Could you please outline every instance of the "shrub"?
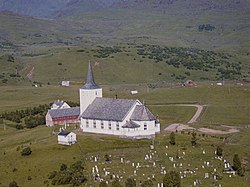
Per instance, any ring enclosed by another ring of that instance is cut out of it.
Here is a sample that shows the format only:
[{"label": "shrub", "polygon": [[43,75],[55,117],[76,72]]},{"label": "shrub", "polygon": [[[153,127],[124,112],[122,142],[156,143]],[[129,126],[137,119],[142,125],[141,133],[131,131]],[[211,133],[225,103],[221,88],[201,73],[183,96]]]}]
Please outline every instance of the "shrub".
[{"label": "shrub", "polygon": [[195,146],[197,144],[196,140],[197,142],[196,133],[194,131],[192,134],[191,142],[192,146]]},{"label": "shrub", "polygon": [[65,164],[61,164],[60,169],[60,171],[65,171],[67,169],[67,165]]},{"label": "shrub", "polygon": [[163,179],[163,183],[164,187],[181,187],[181,181],[180,174],[177,172],[175,171],[171,171],[165,175]]},{"label": "shrub", "polygon": [[171,132],[170,137],[170,141],[168,142],[172,145],[175,145],[176,141],[175,143],[175,133],[173,132]]},{"label": "shrub", "polygon": [[104,181],[103,181],[99,183],[99,187],[108,187],[107,183]]},{"label": "shrub", "polygon": [[154,185],[152,180],[147,180],[143,182],[141,186],[144,187],[153,187]]},{"label": "shrub", "polygon": [[118,179],[116,179],[111,183],[111,187],[122,187],[122,186]]},{"label": "shrub", "polygon": [[18,187],[18,185],[16,181],[13,181],[9,183],[9,187]]},{"label": "shrub", "polygon": [[27,147],[23,148],[23,150],[21,152],[22,157],[23,156],[27,156],[31,154],[32,152],[31,148],[30,147]]},{"label": "shrub", "polygon": [[128,178],[125,182],[125,187],[136,187],[136,181],[132,178]]},{"label": "shrub", "polygon": [[217,148],[216,152],[217,156],[220,156],[221,158],[223,151],[222,149],[221,146],[217,146]]}]

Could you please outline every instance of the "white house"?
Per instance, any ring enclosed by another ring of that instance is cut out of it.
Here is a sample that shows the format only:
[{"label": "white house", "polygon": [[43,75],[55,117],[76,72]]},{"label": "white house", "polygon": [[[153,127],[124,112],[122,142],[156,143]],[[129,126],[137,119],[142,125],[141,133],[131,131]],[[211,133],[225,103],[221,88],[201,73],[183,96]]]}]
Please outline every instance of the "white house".
[{"label": "white house", "polygon": [[54,102],[51,107],[51,110],[57,109],[61,109],[70,108],[70,107],[67,103],[62,100],[63,101],[59,100],[58,100],[54,101]]},{"label": "white house", "polygon": [[62,81],[61,85],[64,87],[69,87],[70,85],[70,81],[64,81],[66,80]]},{"label": "white house", "polygon": [[159,121],[149,110],[149,109],[138,100],[132,99],[126,99],[104,98],[102,96],[102,89],[94,81],[91,63],[89,63],[88,70],[87,80],[85,85],[80,88],[80,115],[81,123],[80,127],[83,132],[104,134],[117,135],[125,137],[139,138],[156,136],[154,135],[160,132],[160,125]]},{"label": "white house", "polygon": [[76,134],[72,132],[64,131],[62,131],[58,133],[58,144],[67,145],[71,145],[76,143],[77,142],[76,138]]}]

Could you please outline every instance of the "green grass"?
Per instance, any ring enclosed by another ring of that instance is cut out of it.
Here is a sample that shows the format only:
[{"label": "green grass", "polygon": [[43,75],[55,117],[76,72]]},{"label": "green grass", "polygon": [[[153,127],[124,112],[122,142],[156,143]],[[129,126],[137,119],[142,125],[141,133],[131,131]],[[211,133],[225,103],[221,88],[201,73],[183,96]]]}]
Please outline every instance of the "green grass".
[{"label": "green grass", "polygon": [[[114,137],[98,135],[78,135],[78,143],[69,147],[57,145],[57,137],[50,135],[51,129],[46,127],[38,127],[34,129],[17,131],[13,129],[8,129],[5,131],[0,131],[1,137],[1,152],[0,157],[2,161],[0,164],[1,177],[0,181],[1,185],[6,185],[13,179],[17,181],[20,186],[44,186],[44,181],[48,180],[47,176],[50,171],[57,170],[62,163],[69,165],[76,160],[83,160],[85,164],[85,173],[88,178],[87,185],[98,186],[98,182],[96,182],[90,177],[93,165],[98,165],[101,175],[107,180],[111,179],[108,177],[104,177],[103,167],[125,178],[133,174],[132,162],[136,163],[140,162],[141,167],[136,175],[137,182],[146,180],[147,177],[151,177],[154,172],[157,183],[161,181],[163,176],[160,172],[161,165],[165,167],[169,170],[173,169],[179,171],[186,169],[196,170],[197,175],[193,177],[190,173],[182,181],[183,186],[192,184],[194,180],[198,178],[204,183],[200,186],[207,186],[213,183],[212,179],[203,180],[204,172],[212,172],[213,168],[206,167],[202,170],[201,165],[204,165],[204,161],[210,161],[218,172],[222,172],[223,167],[223,163],[217,160],[211,160],[214,154],[214,148],[212,144],[220,143],[221,139],[208,137],[203,138],[199,137],[198,146],[192,149],[190,142],[191,136],[186,134],[177,134],[176,137],[177,146],[169,146],[169,135],[160,135],[155,138],[155,152],[154,160],[156,163],[156,167],[152,167],[154,161],[145,161],[143,157],[150,152],[149,146],[151,142],[150,140],[131,140]],[[225,158],[231,161],[233,153],[240,151],[240,157],[249,157],[249,153],[247,147],[243,149],[236,148],[235,143],[230,143],[223,147]],[[249,185],[243,178],[236,176],[231,179],[226,175],[223,175],[223,179],[219,183],[228,186],[240,185],[245,186]],[[177,151],[179,156],[184,156],[185,160],[179,158],[176,163],[183,163],[183,168],[173,168],[173,163],[171,163],[167,157],[170,156],[176,157]],[[29,157],[22,157],[17,148],[23,146],[30,146],[33,152]],[[100,159],[98,163],[92,162],[90,157],[98,155]],[[104,157],[105,153],[111,155],[111,162],[105,162]],[[206,155],[201,154],[203,149],[206,150]],[[125,163],[119,162],[122,156]],[[32,180],[27,180],[27,176],[31,176]],[[164,148],[166,144],[170,147],[168,149]],[[242,132],[239,136],[245,136]],[[18,170],[13,172],[14,167]],[[185,151],[185,156],[181,153]],[[198,166],[199,170],[194,169]],[[148,169],[147,165],[151,166]],[[168,156],[165,155],[168,152]]]}]

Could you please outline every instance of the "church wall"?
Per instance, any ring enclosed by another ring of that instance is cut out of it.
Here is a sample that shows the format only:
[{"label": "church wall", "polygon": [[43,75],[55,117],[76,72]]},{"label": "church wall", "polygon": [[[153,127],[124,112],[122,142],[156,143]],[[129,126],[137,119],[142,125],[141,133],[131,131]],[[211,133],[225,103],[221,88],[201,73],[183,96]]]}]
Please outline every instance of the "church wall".
[{"label": "church wall", "polygon": [[[110,121],[92,120],[88,119],[89,120],[83,119],[81,119],[81,128],[83,131],[84,132],[93,133],[106,134],[115,135],[132,137],[137,136],[146,136],[155,135],[156,132],[155,121],[148,121],[136,122],[141,126],[138,128],[134,128],[136,129],[130,128],[122,128],[122,127],[125,123],[125,121],[123,122]],[[147,128],[148,129],[144,130],[144,126],[145,122],[147,124]],[[117,130],[117,124],[119,124],[119,130]],[[111,124],[111,129],[109,129],[109,124]],[[88,125],[87,127],[86,121],[88,121]],[[94,122],[94,121],[95,121],[95,125]],[[93,127],[95,126],[96,128]],[[103,129],[102,127],[103,125]]]},{"label": "church wall", "polygon": [[80,113],[82,114],[89,105],[93,102],[96,97],[102,97],[102,88],[98,89],[79,89],[80,99]]}]

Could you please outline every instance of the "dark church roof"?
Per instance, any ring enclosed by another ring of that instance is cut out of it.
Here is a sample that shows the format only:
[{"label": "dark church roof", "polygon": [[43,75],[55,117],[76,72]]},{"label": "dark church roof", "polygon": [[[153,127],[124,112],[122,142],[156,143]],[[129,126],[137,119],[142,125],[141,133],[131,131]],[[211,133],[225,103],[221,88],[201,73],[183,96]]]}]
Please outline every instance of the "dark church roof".
[{"label": "dark church roof", "polygon": [[135,104],[136,104],[137,100],[127,99],[104,98],[96,98],[86,109],[81,116],[82,118],[87,119],[91,119],[113,121],[122,121],[127,114],[132,108]]},{"label": "dark church roof", "polygon": [[85,85],[82,86],[81,89],[99,89],[100,87],[95,83],[93,74],[92,69],[91,63],[89,61],[88,69],[87,80],[85,84]]},{"label": "dark church roof", "polygon": [[79,116],[80,114],[80,108],[78,107],[71,107],[73,108],[58,109],[50,110],[48,111],[52,119],[53,118],[59,118],[66,117],[75,116]]},{"label": "dark church roof", "polygon": [[154,116],[145,105],[137,105],[135,108],[135,109],[130,119],[136,121],[151,121],[155,120],[155,117]]}]

